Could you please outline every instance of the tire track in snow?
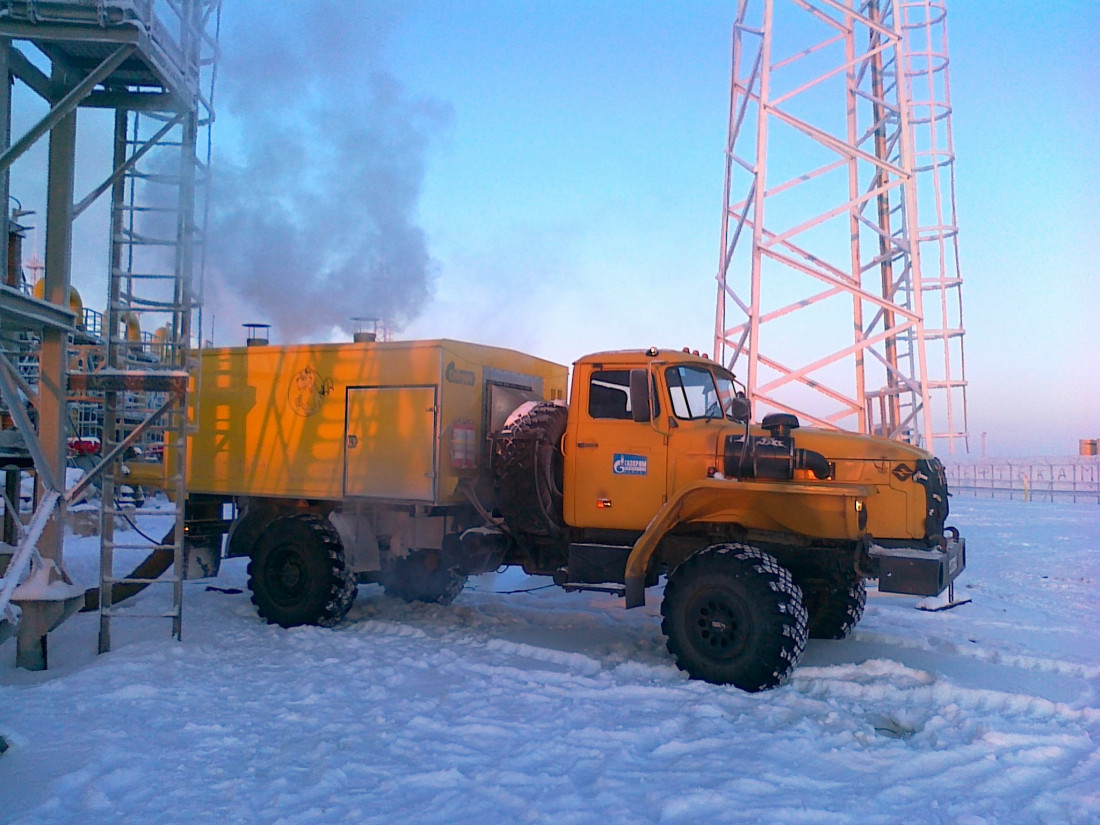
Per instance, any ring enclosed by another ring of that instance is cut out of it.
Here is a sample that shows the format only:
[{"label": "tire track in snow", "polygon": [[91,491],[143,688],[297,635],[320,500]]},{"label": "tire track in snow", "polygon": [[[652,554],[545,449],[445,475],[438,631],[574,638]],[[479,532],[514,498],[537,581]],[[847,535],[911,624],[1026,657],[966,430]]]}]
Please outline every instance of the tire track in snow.
[{"label": "tire track in snow", "polygon": [[911,637],[905,637],[872,631],[858,630],[849,639],[853,642],[864,642],[882,644],[905,649],[957,656],[987,663],[1006,666],[1041,673],[1055,673],[1062,676],[1085,680],[1100,680],[1100,666],[1070,662],[1060,659],[1010,653],[974,643],[966,646],[945,639],[924,640]]},{"label": "tire track in snow", "polygon": [[792,684],[803,695],[864,704],[871,702],[911,710],[914,706],[937,712],[948,707],[1000,716],[1023,718],[1039,722],[1055,722],[1068,725],[1096,727],[1100,735],[1100,708],[1087,707],[1078,709],[1034,695],[957,686],[925,671],[917,671],[890,660],[871,660],[860,665],[847,665],[798,668],[793,675]]},{"label": "tire track in snow", "polygon": [[[1100,813],[1100,799],[1086,791],[1100,786],[1100,766],[1094,743],[1100,738],[1100,708],[1074,707],[1030,694],[961,686],[935,673],[911,668],[895,661],[879,659],[858,664],[799,668],[789,686],[798,699],[787,698],[796,706],[803,701],[805,717],[835,721],[823,725],[823,737],[832,736],[845,748],[853,738],[864,746],[863,756],[899,751],[905,756],[883,762],[883,774],[869,804],[879,810],[898,804],[896,788],[905,788],[909,798],[926,794],[929,800],[946,801],[942,791],[949,786],[955,789],[954,816],[933,821],[956,822],[969,809],[969,798],[985,800],[973,809],[975,823],[1031,821],[1096,822]],[[1050,818],[1050,810],[1069,816]]]}]

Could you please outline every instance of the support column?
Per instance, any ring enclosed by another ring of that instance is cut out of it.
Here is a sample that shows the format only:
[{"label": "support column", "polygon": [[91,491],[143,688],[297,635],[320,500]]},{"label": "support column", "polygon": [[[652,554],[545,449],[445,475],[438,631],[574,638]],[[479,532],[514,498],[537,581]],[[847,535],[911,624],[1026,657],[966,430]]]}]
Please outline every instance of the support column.
[{"label": "support column", "polygon": [[[0,101],[0,152],[6,151],[10,145],[11,101],[12,79],[11,80],[9,57],[11,43],[10,39],[0,37]],[[10,286],[19,287],[16,279],[20,262],[15,262],[14,268],[9,265],[9,246],[8,217],[11,213],[9,206],[9,178],[10,168],[0,172],[0,205],[4,218],[3,224],[0,228],[0,283]]]},{"label": "support column", "polygon": [[[8,467],[4,468],[5,484],[5,493],[8,502],[11,502],[14,507],[18,508],[21,476],[21,470],[15,467]],[[10,545],[15,545],[17,540],[16,521],[18,514],[5,504],[4,508],[2,540]]]},{"label": "support column", "polygon": [[[108,284],[108,303],[105,318],[104,331],[107,342],[107,362],[111,369],[125,368],[126,353],[119,339],[121,319],[121,278],[123,249],[124,208],[126,184],[126,176],[119,176],[111,188],[111,237]],[[114,563],[115,493],[114,476],[116,464],[112,464],[101,477],[101,514],[100,532],[101,540],[99,597],[100,601],[100,624],[98,640],[98,652],[102,654],[111,649],[111,612],[113,604],[114,586],[112,582]],[[119,441],[116,430],[118,393],[112,389],[104,393],[104,404],[102,442],[104,455],[109,455]],[[115,113],[113,169],[121,170],[127,162],[127,134],[129,115],[126,109],[117,109]]]},{"label": "support column", "polygon": [[[44,298],[52,303],[65,307],[69,305],[76,128],[76,109],[62,118],[50,131],[49,146]],[[66,450],[68,332],[46,326],[42,332],[38,397],[38,419],[39,439],[46,463],[60,486],[64,486]],[[17,665],[33,671],[47,668],[46,636],[56,617],[36,617],[28,614],[34,611],[25,609],[17,649]],[[64,506],[60,504],[47,524],[37,546],[41,556],[54,562],[63,570],[63,540]],[[63,74],[55,67],[53,77],[57,89],[62,87]]]}]

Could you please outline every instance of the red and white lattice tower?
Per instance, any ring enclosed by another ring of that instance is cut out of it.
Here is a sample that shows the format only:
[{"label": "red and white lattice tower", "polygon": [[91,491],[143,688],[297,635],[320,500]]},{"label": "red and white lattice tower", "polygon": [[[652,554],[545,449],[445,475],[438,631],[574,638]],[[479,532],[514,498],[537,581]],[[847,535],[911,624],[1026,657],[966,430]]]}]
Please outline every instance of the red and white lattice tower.
[{"label": "red and white lattice tower", "polygon": [[950,452],[967,439],[961,291],[954,199],[954,158],[950,122],[946,21],[943,3],[926,0],[740,0],[733,35],[729,125],[714,356],[745,376],[758,414],[768,410],[792,411],[818,426],[849,428],[919,443],[930,449],[945,439]]}]

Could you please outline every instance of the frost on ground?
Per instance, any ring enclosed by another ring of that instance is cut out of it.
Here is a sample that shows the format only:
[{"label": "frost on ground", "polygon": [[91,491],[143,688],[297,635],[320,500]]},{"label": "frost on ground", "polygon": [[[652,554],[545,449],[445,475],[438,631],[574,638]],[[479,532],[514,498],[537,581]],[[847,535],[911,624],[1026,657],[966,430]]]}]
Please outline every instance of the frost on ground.
[{"label": "frost on ground", "polygon": [[[48,673],[16,671],[13,639],[0,646],[0,731],[11,747],[0,758],[0,819],[12,825],[108,821],[175,823],[683,823],[952,823],[1100,823],[1100,597],[1100,507],[955,499],[953,521],[968,539],[969,567],[958,588],[974,602],[943,614],[917,611],[917,598],[870,593],[865,617],[852,638],[839,642],[811,641],[790,685],[758,695],[686,680],[665,652],[655,590],[647,607],[627,612],[616,597],[547,590],[501,595],[545,583],[516,572],[474,578],[452,607],[405,605],[363,585],[347,622],[334,630],[268,627],[254,616],[240,560],[227,561],[218,580],[187,583],[184,641],[171,641],[167,620],[116,619],[114,653],[95,657],[97,619],[82,614],[52,633]],[[75,538],[66,544],[70,570],[81,583],[94,584],[98,540]],[[158,516],[141,514],[137,522],[158,536]]]}]

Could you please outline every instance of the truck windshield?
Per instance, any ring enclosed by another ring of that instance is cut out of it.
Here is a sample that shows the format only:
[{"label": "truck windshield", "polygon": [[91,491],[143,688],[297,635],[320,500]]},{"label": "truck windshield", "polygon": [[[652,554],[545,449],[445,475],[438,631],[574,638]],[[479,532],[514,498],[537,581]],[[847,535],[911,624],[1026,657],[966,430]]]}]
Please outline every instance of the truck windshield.
[{"label": "truck windshield", "polygon": [[668,383],[672,408],[675,415],[682,419],[730,418],[730,404],[736,393],[731,377],[721,373],[716,375],[710,369],[694,366],[677,366],[666,369],[666,379]]}]

